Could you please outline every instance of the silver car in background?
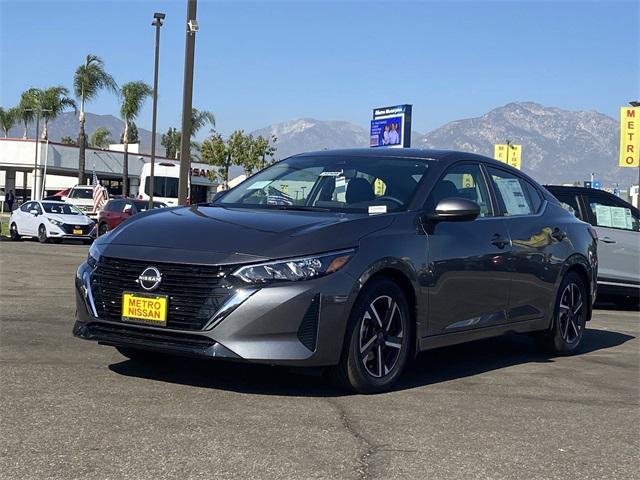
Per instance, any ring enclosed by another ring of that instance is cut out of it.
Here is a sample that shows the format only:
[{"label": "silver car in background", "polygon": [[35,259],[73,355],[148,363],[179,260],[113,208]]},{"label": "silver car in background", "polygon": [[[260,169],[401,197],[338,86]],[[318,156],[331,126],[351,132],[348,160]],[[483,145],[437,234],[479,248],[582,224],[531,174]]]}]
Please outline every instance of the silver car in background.
[{"label": "silver car in background", "polygon": [[545,186],[560,201],[562,206],[582,220],[591,224],[598,234],[598,255],[599,259],[598,276],[598,288],[600,295],[610,295],[627,297],[640,304],[640,215],[638,209],[613,194],[600,190],[591,188],[560,186]]}]

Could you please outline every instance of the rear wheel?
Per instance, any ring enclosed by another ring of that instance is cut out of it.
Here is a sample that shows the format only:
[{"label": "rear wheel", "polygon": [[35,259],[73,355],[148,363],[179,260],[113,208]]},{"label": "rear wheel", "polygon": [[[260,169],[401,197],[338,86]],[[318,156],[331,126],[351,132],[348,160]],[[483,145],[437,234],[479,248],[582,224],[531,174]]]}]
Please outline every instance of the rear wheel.
[{"label": "rear wheel", "polygon": [[387,278],[379,278],[368,283],[357,299],[349,319],[340,363],[330,371],[333,378],[339,386],[362,393],[371,393],[384,391],[390,389],[399,377],[407,361],[411,343],[411,333],[409,309],[404,294],[397,284]]},{"label": "rear wheel", "polygon": [[47,235],[47,233],[46,228],[44,224],[41,224],[38,229],[38,241],[41,243],[48,243],[49,239]]},{"label": "rear wheel", "polygon": [[583,281],[579,275],[574,272],[569,272],[563,280],[559,289],[554,312],[554,316],[550,330],[536,334],[536,339],[539,345],[548,352],[559,355],[569,355],[575,352],[579,346],[585,329],[588,310],[588,295]]},{"label": "rear wheel", "polygon": [[21,240],[21,236],[18,232],[17,226],[15,222],[10,225],[10,236],[12,241],[19,241]]}]

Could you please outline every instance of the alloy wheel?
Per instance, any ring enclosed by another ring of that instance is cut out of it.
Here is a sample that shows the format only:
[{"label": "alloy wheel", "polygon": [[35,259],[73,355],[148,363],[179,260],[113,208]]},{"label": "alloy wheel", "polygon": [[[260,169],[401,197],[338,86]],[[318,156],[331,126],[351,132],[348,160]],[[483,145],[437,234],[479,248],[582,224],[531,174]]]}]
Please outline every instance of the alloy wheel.
[{"label": "alloy wheel", "polygon": [[367,308],[360,323],[359,348],[361,361],[367,373],[376,378],[381,378],[389,374],[398,362],[403,347],[404,327],[404,321],[401,309],[393,298],[387,295],[382,295],[373,300]]},{"label": "alloy wheel", "polygon": [[565,288],[561,296],[558,315],[558,319],[561,337],[568,344],[574,343],[579,337],[582,326],[581,322],[584,306],[581,291],[578,285],[574,283],[569,283]]}]

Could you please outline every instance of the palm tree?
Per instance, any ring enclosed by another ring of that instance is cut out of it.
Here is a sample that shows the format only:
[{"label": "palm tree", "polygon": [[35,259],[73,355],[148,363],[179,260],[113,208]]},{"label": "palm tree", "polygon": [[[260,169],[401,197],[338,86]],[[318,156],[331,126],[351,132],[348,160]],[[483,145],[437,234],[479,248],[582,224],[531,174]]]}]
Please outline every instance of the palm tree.
[{"label": "palm tree", "polygon": [[40,93],[41,91],[36,88],[31,88],[21,94],[20,100],[17,108],[17,112],[16,116],[19,121],[22,122],[24,129],[23,138],[28,139],[28,124],[34,119],[38,105]]},{"label": "palm tree", "polygon": [[208,123],[215,128],[216,123],[214,115],[210,112],[205,110],[199,110],[195,108],[192,108],[191,123],[191,128],[190,137],[193,138],[197,133],[201,129]]},{"label": "palm tree", "polygon": [[107,128],[103,127],[99,127],[91,134],[90,139],[90,145],[93,147],[104,148],[108,146],[111,142],[110,137],[111,133]]},{"label": "palm tree", "polygon": [[90,54],[85,58],[85,63],[79,66],[76,71],[74,77],[74,93],[80,102],[79,129],[78,143],[79,147],[79,174],[78,179],[80,184],[84,184],[85,178],[85,150],[86,146],[85,123],[85,104],[96,97],[99,91],[106,89],[118,94],[118,87],[113,77],[104,70],[104,64],[100,57]]},{"label": "palm tree", "polygon": [[69,91],[67,88],[60,86],[51,87],[41,91],[39,97],[39,108],[41,109],[44,122],[42,137],[44,140],[48,139],[48,122],[59,116],[62,112],[68,108],[73,108],[74,112],[78,112],[75,101],[69,97]]},{"label": "palm tree", "polygon": [[134,121],[140,112],[145,100],[152,95],[152,87],[141,81],[135,81],[124,84],[121,89],[121,104],[120,111],[121,117],[125,124],[123,136],[124,151],[123,162],[123,186],[122,191],[124,196],[129,195],[128,174],[128,149],[130,124]]},{"label": "palm tree", "polygon": [[17,108],[11,108],[6,110],[0,107],[0,126],[4,133],[4,137],[7,138],[9,130],[13,127],[16,122],[17,118],[17,112],[18,114]]}]

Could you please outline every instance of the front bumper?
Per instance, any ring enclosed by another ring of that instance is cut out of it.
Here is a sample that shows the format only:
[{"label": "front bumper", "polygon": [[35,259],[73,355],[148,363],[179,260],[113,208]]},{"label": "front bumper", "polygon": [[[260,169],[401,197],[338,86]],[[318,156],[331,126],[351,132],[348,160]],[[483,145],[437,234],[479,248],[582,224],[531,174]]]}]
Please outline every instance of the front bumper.
[{"label": "front bumper", "polygon": [[211,322],[201,330],[181,330],[98,319],[93,300],[89,279],[91,268],[86,263],[80,266],[76,279],[76,321],[73,331],[74,336],[106,345],[136,348],[189,356],[209,358],[222,358],[239,361],[296,366],[324,366],[338,364],[356,282],[347,273],[337,272],[324,278],[261,288],[247,298],[221,320]]}]

